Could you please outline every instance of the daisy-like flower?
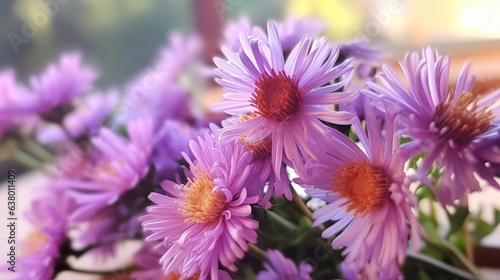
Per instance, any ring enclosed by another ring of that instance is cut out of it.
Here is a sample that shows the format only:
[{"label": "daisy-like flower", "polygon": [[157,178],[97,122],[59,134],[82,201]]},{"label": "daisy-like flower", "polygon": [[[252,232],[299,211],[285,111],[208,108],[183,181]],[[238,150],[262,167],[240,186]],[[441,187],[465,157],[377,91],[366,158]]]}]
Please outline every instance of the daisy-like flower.
[{"label": "daisy-like flower", "polygon": [[21,124],[23,120],[34,112],[33,108],[34,108],[35,101],[27,91],[17,83],[15,72],[11,69],[8,69],[0,71],[0,115],[3,115],[0,119],[0,139],[2,138],[3,134],[13,126],[16,125]]},{"label": "daisy-like flower", "polygon": [[61,247],[68,241],[66,235],[68,228],[67,218],[66,214],[70,206],[69,202],[62,192],[55,189],[49,189],[49,195],[34,201],[31,210],[26,216],[27,220],[32,224],[33,228],[29,233],[26,240],[22,241],[19,246],[19,253],[18,266],[15,279],[24,280],[24,279],[45,280],[53,279],[55,271],[56,265],[60,260],[61,254]]},{"label": "daisy-like flower", "polygon": [[[97,71],[87,66],[82,65],[82,56],[78,53],[68,53],[61,56],[57,65],[53,64],[49,65],[40,76],[32,77],[30,83],[37,100],[37,111],[43,114],[47,114],[57,107],[68,104],[77,96],[92,88],[94,82],[97,77]],[[53,116],[45,115],[46,119],[53,120]]]},{"label": "daisy-like flower", "polygon": [[69,189],[69,195],[74,198],[78,207],[71,217],[76,221],[84,221],[92,217],[104,208],[113,204],[124,194],[132,190],[148,172],[149,168],[149,158],[152,147],[152,122],[148,119],[140,119],[129,123],[127,129],[129,141],[109,130],[104,128],[101,131],[99,136],[93,138],[92,142],[94,150],[95,159],[87,163],[79,178],[63,178],[57,183],[62,187]]},{"label": "daisy-like flower", "polygon": [[394,279],[400,276],[399,265],[405,260],[409,234],[411,234],[414,249],[419,247],[419,230],[418,223],[411,210],[411,206],[416,205],[416,201],[408,189],[409,180],[405,180],[404,167],[404,159],[400,154],[398,138],[395,133],[396,119],[394,110],[389,110],[384,124],[385,128],[384,132],[380,131],[381,123],[372,110],[366,110],[366,131],[358,120],[353,126],[366,153],[346,136],[335,130],[330,131],[333,135],[331,142],[319,147],[319,159],[307,162],[304,169],[296,169],[299,177],[296,181],[306,187],[306,191],[309,195],[326,201],[328,204],[313,213],[314,227],[331,220],[336,222],[323,231],[322,238],[333,238],[331,245],[333,249],[344,249],[342,253],[345,257],[345,262],[353,268],[357,275],[366,269],[367,264],[377,265],[376,279]]},{"label": "daisy-like flower", "polygon": [[313,279],[308,275],[312,272],[312,267],[304,262],[300,264],[298,270],[296,265],[289,259],[284,257],[279,251],[275,250],[268,250],[269,263],[265,263],[264,266],[267,269],[258,273],[256,280],[279,280],[283,279],[298,280],[309,280]]},{"label": "daisy-like flower", "polygon": [[115,91],[111,91],[107,93],[101,93],[99,92],[87,95],[83,98],[75,103],[75,109],[64,118],[63,123],[64,128],[72,138],[76,138],[87,132],[94,133],[100,128],[105,117],[109,115],[116,104],[118,99],[118,93]]},{"label": "daisy-like flower", "polygon": [[[469,64],[465,65],[453,87],[450,87],[449,68],[449,57],[440,55],[435,49],[427,48],[422,51],[422,56],[415,52],[407,55],[400,64],[406,78],[408,87],[397,75],[394,71],[387,66],[382,66],[382,72],[378,75],[381,85],[373,83],[367,83],[369,90],[364,92],[375,97],[386,103],[393,104],[401,108],[402,134],[414,140],[405,149],[409,156],[425,151],[426,155],[417,173],[417,177],[425,183],[431,185],[435,185],[437,196],[443,203],[452,204],[458,199],[462,199],[467,191],[475,191],[480,190],[479,183],[473,172],[484,175],[487,181],[493,181],[492,177],[483,172],[483,167],[476,165],[478,159],[473,152],[473,147],[492,131],[498,129],[498,125],[499,109],[500,90],[487,94],[478,94],[473,92],[474,76],[468,76]],[[434,165],[441,174],[439,182],[433,182],[425,176]]]},{"label": "daisy-like flower", "polygon": [[351,124],[355,119],[354,114],[328,110],[326,106],[351,101],[357,94],[344,92],[336,92],[348,82],[353,73],[353,67],[349,59],[335,66],[338,55],[338,47],[331,47],[326,37],[316,40],[304,38],[294,47],[285,62],[279,33],[274,22],[268,22],[269,46],[261,40],[244,34],[240,35],[241,51],[237,53],[225,48],[222,49],[229,61],[218,58],[213,59],[217,66],[216,72],[219,77],[215,80],[227,90],[222,101],[213,108],[237,116],[249,113],[256,114],[255,118],[223,128],[220,137],[230,139],[243,136],[248,143],[264,140],[267,136],[271,136],[274,174],[279,177],[284,157],[296,164],[306,156],[315,156],[308,141],[321,141],[326,136],[328,128],[322,124],[320,120],[338,124]]},{"label": "daisy-like flower", "polygon": [[259,197],[248,197],[245,185],[251,170],[252,153],[248,151],[241,145],[231,144],[216,146],[215,138],[207,133],[204,138],[199,137],[197,142],[190,140],[190,147],[193,154],[194,160],[186,156],[185,160],[189,162],[191,174],[187,175],[188,179],[186,184],[179,184],[169,181],[163,181],[162,186],[167,195],[152,193],[149,197],[156,204],[147,208],[148,214],[142,217],[144,230],[150,234],[145,241],[152,241],[159,240],[169,247],[160,259],[165,273],[180,273],[183,277],[187,278],[199,273],[200,279],[205,279],[209,276],[217,280],[219,262],[232,271],[236,270],[234,263],[237,259],[242,258],[248,249],[248,243],[256,243],[258,222],[251,218],[251,205],[256,203]]}]

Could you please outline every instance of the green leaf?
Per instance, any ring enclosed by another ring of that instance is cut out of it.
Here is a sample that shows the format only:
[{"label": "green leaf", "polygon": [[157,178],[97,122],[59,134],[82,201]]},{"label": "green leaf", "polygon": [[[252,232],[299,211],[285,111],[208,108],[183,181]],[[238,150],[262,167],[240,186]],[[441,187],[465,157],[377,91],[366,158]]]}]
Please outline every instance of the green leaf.
[{"label": "green leaf", "polygon": [[467,207],[460,206],[456,206],[455,213],[451,214],[450,212],[446,211],[448,218],[450,222],[450,228],[447,234],[448,239],[452,234],[453,234],[460,230],[469,214],[469,211]]}]

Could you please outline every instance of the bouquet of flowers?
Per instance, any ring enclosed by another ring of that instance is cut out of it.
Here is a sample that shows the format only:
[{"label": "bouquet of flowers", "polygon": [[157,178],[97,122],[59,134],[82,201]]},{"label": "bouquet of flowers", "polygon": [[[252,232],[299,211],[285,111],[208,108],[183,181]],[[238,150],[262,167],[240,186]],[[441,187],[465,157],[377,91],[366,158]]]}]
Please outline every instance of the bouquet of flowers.
[{"label": "bouquet of flowers", "polygon": [[[18,83],[12,70],[0,72],[0,148],[8,158],[45,172],[50,179],[26,216],[33,227],[20,246],[14,279],[52,279],[64,271],[106,275],[121,279],[302,279],[386,279],[483,278],[471,260],[472,248],[500,222],[500,212],[495,212],[496,222],[490,225],[468,211],[467,194],[481,190],[481,181],[500,189],[500,90],[480,91],[466,64],[457,77],[450,77],[450,58],[429,47],[407,54],[397,68],[385,65],[383,53],[363,41],[333,42],[319,35],[325,25],[310,19],[269,22],[265,31],[244,19],[227,26],[221,55],[213,59],[215,69],[199,59],[203,46],[200,38],[173,33],[151,66],[125,86],[101,92],[94,88],[98,73],[79,53],[68,53],[29,80],[29,86]],[[72,261],[88,254],[98,260],[114,258],[117,248],[129,239],[141,242],[130,264],[108,272],[76,267]],[[450,227],[443,235],[433,211],[441,206],[448,215]],[[221,91],[223,100],[208,105],[207,100]],[[431,212],[418,209],[422,201],[431,201]]]}]

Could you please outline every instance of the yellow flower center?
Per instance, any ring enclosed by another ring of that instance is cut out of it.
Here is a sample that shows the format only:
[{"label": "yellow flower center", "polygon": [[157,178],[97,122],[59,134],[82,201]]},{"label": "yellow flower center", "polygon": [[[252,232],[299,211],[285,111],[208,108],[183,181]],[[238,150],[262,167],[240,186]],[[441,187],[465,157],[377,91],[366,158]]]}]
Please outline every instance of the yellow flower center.
[{"label": "yellow flower center", "polygon": [[180,203],[182,207],[180,210],[186,213],[190,217],[185,221],[203,223],[213,223],[220,219],[222,213],[226,208],[225,200],[226,200],[225,194],[219,191],[213,192],[214,184],[210,175],[203,171],[197,171],[194,175],[194,180],[188,179],[189,185],[191,186],[185,186],[186,193],[182,195],[187,201]]},{"label": "yellow flower center", "polygon": [[334,183],[330,186],[332,191],[336,193],[341,197],[348,199],[342,206],[347,205],[347,211],[354,210],[354,215],[362,214],[364,216],[389,198],[390,194],[389,189],[391,182],[382,168],[363,162],[357,162],[341,166],[332,177]]},{"label": "yellow flower center", "polygon": [[38,229],[33,229],[28,235],[26,242],[22,243],[20,246],[20,255],[24,256],[33,254],[38,253],[40,252],[41,248],[42,245],[47,243],[49,241],[47,237]]}]

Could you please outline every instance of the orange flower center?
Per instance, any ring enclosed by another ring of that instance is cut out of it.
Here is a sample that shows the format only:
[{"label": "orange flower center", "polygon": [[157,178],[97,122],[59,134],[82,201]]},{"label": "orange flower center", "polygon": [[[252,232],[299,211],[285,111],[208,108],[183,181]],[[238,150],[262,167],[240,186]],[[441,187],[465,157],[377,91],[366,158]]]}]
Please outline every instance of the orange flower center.
[{"label": "orange flower center", "polygon": [[205,172],[199,171],[195,173],[194,180],[188,179],[190,187],[185,186],[186,193],[182,195],[187,201],[180,203],[182,207],[180,210],[186,213],[190,217],[185,221],[203,223],[213,223],[220,219],[222,213],[226,208],[225,200],[226,200],[225,194],[219,191],[213,192],[214,185],[211,176]]},{"label": "orange flower center", "polygon": [[[171,273],[166,276],[165,280],[179,280],[181,277],[181,275],[177,273]],[[186,278],[186,280],[198,280],[200,276],[200,273],[196,273],[190,277]]]},{"label": "orange flower center", "polygon": [[251,100],[252,105],[258,109],[260,115],[265,118],[281,122],[286,121],[293,117],[299,109],[302,95],[302,91],[299,87],[297,81],[285,75],[285,73],[281,72],[277,74],[273,71],[271,75],[265,74],[256,82],[255,86],[256,88]]},{"label": "orange flower center", "polygon": [[42,245],[47,243],[49,241],[47,237],[38,229],[34,229],[29,233],[25,243],[23,243],[20,247],[20,255],[23,256],[32,254],[40,252],[41,248]]},{"label": "orange flower center", "polygon": [[488,130],[490,123],[494,118],[491,112],[485,107],[479,110],[477,103],[479,95],[469,92],[461,94],[457,101],[453,103],[452,102],[455,93],[451,90],[448,94],[446,99],[437,105],[433,118],[434,124],[440,133],[440,137],[445,140],[452,140],[459,148],[463,148],[467,146],[478,136]]},{"label": "orange flower center", "polygon": [[[267,157],[271,153],[272,145],[272,141],[270,135],[258,141],[252,142],[247,142],[245,139],[249,133],[246,133],[240,137],[241,141],[244,146],[249,150],[253,151],[253,160],[258,160]],[[240,120],[240,122],[244,122],[254,118],[259,115],[255,113],[246,113]],[[260,129],[259,127],[255,129]],[[256,131],[254,129],[252,132]]]},{"label": "orange flower center", "polygon": [[332,177],[334,183],[330,186],[332,191],[336,193],[341,197],[348,199],[343,205],[347,205],[347,211],[354,210],[355,215],[361,214],[365,215],[388,199],[390,195],[389,189],[391,182],[382,168],[363,162],[357,162],[345,165],[340,167]]}]

